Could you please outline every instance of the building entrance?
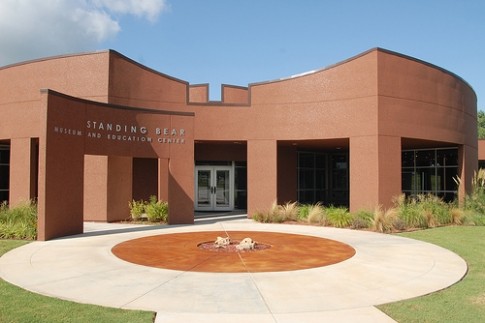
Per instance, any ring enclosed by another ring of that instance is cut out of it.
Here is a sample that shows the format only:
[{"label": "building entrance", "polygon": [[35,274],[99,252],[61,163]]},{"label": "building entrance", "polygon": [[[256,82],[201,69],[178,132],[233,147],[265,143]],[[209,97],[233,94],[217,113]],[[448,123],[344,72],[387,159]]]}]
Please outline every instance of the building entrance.
[{"label": "building entrance", "polygon": [[229,166],[204,166],[195,166],[195,210],[200,211],[229,211],[234,209],[234,176],[233,167]]}]

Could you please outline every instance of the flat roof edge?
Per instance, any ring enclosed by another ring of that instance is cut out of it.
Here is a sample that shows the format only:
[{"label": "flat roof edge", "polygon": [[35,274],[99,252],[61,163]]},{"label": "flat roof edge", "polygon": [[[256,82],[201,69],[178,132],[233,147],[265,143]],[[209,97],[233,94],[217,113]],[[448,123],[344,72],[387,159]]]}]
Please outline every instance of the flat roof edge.
[{"label": "flat roof edge", "polygon": [[415,57],[404,54],[390,50],[378,47],[377,47],[373,49],[372,49],[392,55],[396,56],[416,62],[427,66],[436,69],[457,79],[464,83],[467,86],[472,90],[475,95],[476,99],[477,97],[476,93],[471,85],[465,79],[453,72],[449,70],[434,64]]},{"label": "flat roof edge", "polygon": [[375,52],[382,52],[387,54],[396,56],[422,64],[438,70],[451,76],[461,81],[473,91],[476,98],[476,94],[473,88],[468,82],[458,75],[446,69],[423,60],[404,54],[394,51],[386,49],[379,47],[374,47],[351,57],[324,67],[290,76],[272,80],[250,83],[249,87],[285,81],[325,71],[339,66],[362,57],[370,53]]},{"label": "flat roof edge", "polygon": [[76,53],[64,54],[48,56],[34,59],[27,60],[1,66],[0,65],[0,70],[14,67],[19,66],[35,63],[45,61],[72,57],[81,56],[93,55],[98,54],[108,53],[112,50],[106,49],[108,50],[103,50],[89,51]]}]

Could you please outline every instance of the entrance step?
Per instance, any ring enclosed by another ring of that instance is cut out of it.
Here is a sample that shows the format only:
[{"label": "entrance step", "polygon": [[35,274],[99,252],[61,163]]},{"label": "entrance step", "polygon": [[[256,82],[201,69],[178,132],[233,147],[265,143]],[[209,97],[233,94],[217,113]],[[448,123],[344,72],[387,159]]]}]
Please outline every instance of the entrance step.
[{"label": "entrance step", "polygon": [[194,212],[194,224],[206,224],[225,221],[229,221],[247,219],[247,210],[236,210],[228,212]]}]

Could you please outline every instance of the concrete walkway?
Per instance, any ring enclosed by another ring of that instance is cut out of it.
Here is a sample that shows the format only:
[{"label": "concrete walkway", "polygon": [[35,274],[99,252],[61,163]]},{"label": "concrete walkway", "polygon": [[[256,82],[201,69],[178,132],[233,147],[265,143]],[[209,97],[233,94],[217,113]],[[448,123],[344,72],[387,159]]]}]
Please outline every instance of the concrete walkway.
[{"label": "concrete walkway", "polygon": [[[9,282],[34,292],[73,301],[127,309],[139,309],[157,312],[156,322],[355,322],[394,322],[373,306],[427,294],[445,288],[458,281],[466,274],[467,268],[465,261],[452,252],[434,245],[400,237],[361,231],[298,225],[259,224],[246,219],[187,226],[131,226],[116,224],[85,224],[85,234],[46,242],[35,242],[13,250],[0,258],[0,277]],[[270,273],[225,273],[219,274],[175,271],[142,266],[126,262],[114,256],[111,252],[112,247],[123,241],[153,235],[183,232],[217,231],[267,231],[300,234],[327,238],[344,242],[356,249],[356,255],[348,260],[334,265],[304,270]]]}]

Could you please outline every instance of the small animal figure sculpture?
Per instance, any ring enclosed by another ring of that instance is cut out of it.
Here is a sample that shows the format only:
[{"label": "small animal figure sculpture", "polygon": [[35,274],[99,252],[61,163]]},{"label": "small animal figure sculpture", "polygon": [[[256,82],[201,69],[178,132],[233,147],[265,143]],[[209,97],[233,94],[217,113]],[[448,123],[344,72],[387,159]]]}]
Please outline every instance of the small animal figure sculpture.
[{"label": "small animal figure sculpture", "polygon": [[217,248],[226,248],[230,243],[230,238],[228,237],[225,238],[219,237],[218,236],[214,243]]},{"label": "small animal figure sculpture", "polygon": [[237,250],[253,250],[255,245],[255,241],[254,241],[250,238],[244,238],[236,247]]}]

